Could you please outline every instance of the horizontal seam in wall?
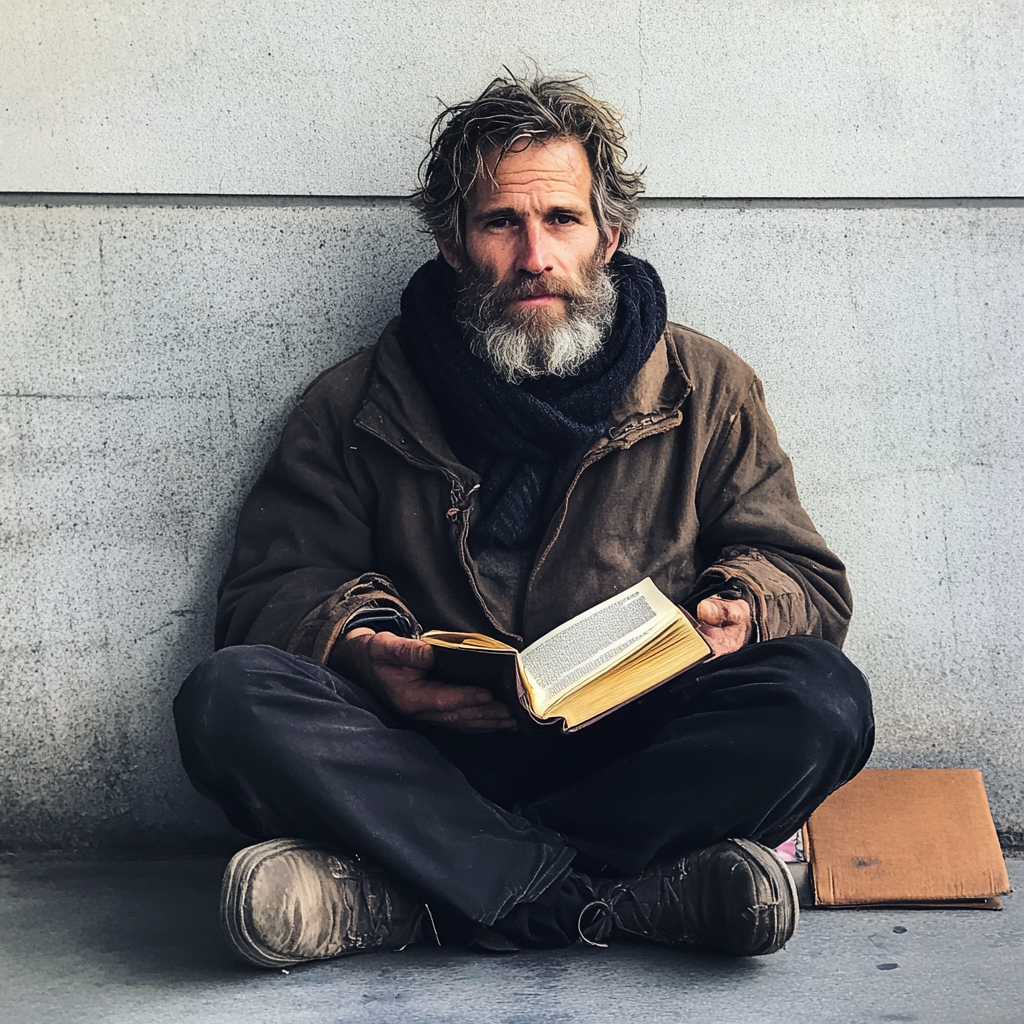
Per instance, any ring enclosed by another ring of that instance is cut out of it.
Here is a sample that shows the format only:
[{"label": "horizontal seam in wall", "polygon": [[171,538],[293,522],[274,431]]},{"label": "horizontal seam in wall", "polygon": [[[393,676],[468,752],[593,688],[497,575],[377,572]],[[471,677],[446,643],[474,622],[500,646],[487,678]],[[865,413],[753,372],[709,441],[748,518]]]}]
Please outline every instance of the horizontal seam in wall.
[{"label": "horizontal seam in wall", "polygon": [[[129,206],[191,208],[212,207],[284,207],[321,208],[325,207],[398,208],[408,207],[408,197],[401,196],[167,194],[141,193],[12,192],[0,192],[0,206],[49,207],[80,206]],[[640,199],[641,208],[705,209],[724,208],[800,208],[839,209],[967,207],[972,208],[1024,206],[1024,196],[995,196],[988,197],[645,197]]]}]

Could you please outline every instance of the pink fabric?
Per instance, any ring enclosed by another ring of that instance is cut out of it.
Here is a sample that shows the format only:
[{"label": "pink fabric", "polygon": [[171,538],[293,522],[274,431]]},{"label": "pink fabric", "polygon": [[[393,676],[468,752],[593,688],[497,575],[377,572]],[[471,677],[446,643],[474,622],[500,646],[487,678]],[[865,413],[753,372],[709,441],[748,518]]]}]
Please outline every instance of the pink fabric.
[{"label": "pink fabric", "polygon": [[797,863],[804,862],[806,859],[803,848],[802,835],[799,830],[788,840],[777,847],[776,850],[782,860],[788,863]]}]

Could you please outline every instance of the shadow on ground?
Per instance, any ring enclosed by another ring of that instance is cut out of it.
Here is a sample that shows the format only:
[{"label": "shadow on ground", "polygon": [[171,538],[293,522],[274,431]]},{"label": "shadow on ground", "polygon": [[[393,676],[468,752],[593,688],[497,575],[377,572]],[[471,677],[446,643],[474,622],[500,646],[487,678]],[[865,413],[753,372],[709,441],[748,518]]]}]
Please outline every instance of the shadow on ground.
[{"label": "shadow on ground", "polygon": [[41,957],[102,966],[107,975],[135,979],[172,980],[202,976],[221,979],[250,973],[233,959],[221,941],[218,919],[218,893],[223,864],[220,860],[183,858],[157,861],[102,860],[90,856],[79,860],[5,857],[4,886],[5,930],[17,933],[23,939],[11,953],[26,961]]},{"label": "shadow on ground", "polygon": [[[1004,912],[867,911],[805,913],[796,940],[773,957],[746,960],[639,945],[492,956],[429,947],[360,956],[281,971],[261,971],[236,962],[222,946],[216,913],[223,859],[185,858],[159,861],[7,856],[0,858],[0,1018],[7,1024],[129,1022],[133,1024],[255,1022],[486,1022],[533,1024],[640,1019],[646,1021],[773,1022],[945,1021],[978,1024],[1019,1021],[1020,977],[1024,976],[1024,921],[1011,896]],[[1024,861],[1009,864],[1017,885],[1024,883]]]}]

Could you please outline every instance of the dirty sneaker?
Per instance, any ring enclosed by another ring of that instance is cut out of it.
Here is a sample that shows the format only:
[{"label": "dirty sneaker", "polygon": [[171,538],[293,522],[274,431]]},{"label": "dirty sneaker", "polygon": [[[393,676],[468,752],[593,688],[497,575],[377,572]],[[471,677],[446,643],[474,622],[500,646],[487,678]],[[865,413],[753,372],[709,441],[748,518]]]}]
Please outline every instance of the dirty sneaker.
[{"label": "dirty sneaker", "polygon": [[295,839],[277,839],[242,849],[231,860],[223,878],[221,894],[221,923],[229,945],[244,958],[263,967],[278,967],[372,949],[394,949],[419,941],[430,909],[407,897],[357,857],[337,854],[322,845]]},{"label": "dirty sneaker", "polygon": [[633,880],[599,882],[596,888],[597,899],[587,905],[580,916],[580,936],[588,943],[600,946],[611,936],[639,938],[663,944],[704,946],[735,955],[753,956],[773,953],[782,948],[795,932],[799,914],[795,885],[790,873],[775,852],[749,839],[729,839],[652,868]]}]

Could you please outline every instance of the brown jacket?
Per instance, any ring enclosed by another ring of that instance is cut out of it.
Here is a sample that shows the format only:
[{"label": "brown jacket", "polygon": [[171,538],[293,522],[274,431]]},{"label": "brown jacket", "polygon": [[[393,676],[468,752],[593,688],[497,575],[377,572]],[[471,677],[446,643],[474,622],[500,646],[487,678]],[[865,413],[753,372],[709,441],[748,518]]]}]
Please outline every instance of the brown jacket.
[{"label": "brown jacket", "polygon": [[514,616],[489,578],[477,573],[466,544],[479,477],[456,460],[442,434],[436,411],[403,356],[396,338],[397,319],[387,326],[378,343],[325,372],[312,384],[289,419],[278,447],[241,511],[234,555],[221,587],[217,645],[266,643],[324,661],[354,613],[372,603],[405,611],[426,628],[484,632],[517,644],[529,643],[563,621],[649,575],[677,603],[721,579],[740,579],[750,593],[761,639],[807,633],[842,643],[852,606],[842,563],[829,550],[799,503],[789,460],[779,447],[758,378],[737,355],[705,336],[671,323],[613,415],[608,429],[586,455],[542,539],[526,593],[521,637],[513,633]]}]

